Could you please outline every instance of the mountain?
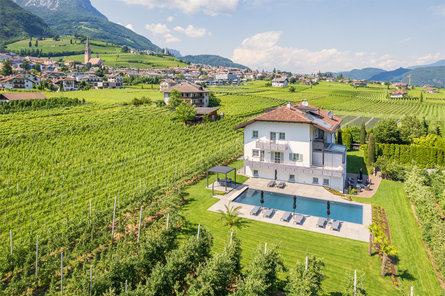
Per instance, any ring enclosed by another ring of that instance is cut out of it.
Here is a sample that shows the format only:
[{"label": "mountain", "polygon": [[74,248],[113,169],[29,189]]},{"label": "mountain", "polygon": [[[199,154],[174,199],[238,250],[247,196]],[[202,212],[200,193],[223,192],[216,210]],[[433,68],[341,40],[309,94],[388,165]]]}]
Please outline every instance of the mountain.
[{"label": "mountain", "polygon": [[22,39],[26,39],[30,37],[48,37],[53,34],[47,24],[39,17],[25,10],[15,3],[9,0],[0,0],[0,43],[5,42],[11,42]]},{"label": "mountain", "polygon": [[392,71],[385,71],[369,78],[370,81],[374,80],[379,81],[397,81],[399,80],[395,78],[397,77],[402,77],[405,73],[407,78],[408,74],[407,72],[409,72],[412,70],[404,68],[401,67],[397,69]]},{"label": "mountain", "polygon": [[18,4],[27,10],[42,17],[54,32],[60,35],[73,35],[78,34],[88,36],[90,38],[127,46],[138,49],[148,49],[154,51],[161,51],[161,49],[146,38],[136,33],[125,27],[109,21],[105,16],[92,6],[90,0],[13,0]]},{"label": "mountain", "polygon": [[177,58],[181,58],[182,56],[179,50],[173,49],[167,48],[169,49],[167,49],[170,54]]},{"label": "mountain", "polygon": [[189,63],[214,66],[219,67],[217,66],[230,67],[242,69],[247,69],[249,68],[245,66],[240,64],[235,63],[232,61],[230,59],[215,55],[188,55],[180,58],[182,59],[180,60],[191,62]]},{"label": "mountain", "polygon": [[422,68],[429,67],[438,67],[445,66],[445,59],[441,60],[440,60],[434,63],[426,65],[419,65],[408,67],[410,69]]},{"label": "mountain", "polygon": [[365,68],[363,69],[354,69],[350,71],[346,72],[343,72],[335,73],[335,76],[342,74],[343,76],[344,77],[352,79],[361,80],[363,79],[368,80],[372,77],[383,72],[385,72],[386,71],[378,68]]}]

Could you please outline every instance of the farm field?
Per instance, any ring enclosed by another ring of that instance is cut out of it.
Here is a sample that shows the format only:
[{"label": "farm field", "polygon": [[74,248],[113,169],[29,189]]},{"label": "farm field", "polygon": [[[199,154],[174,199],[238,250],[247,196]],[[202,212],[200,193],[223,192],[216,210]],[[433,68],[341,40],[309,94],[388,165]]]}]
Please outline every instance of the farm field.
[{"label": "farm field", "polygon": [[[128,234],[124,225],[134,225],[136,220],[134,213],[142,205],[147,206],[142,216],[147,217],[159,214],[159,223],[165,223],[165,213],[169,212],[174,202],[166,198],[166,204],[156,204],[154,199],[174,190],[202,173],[208,168],[238,156],[242,151],[242,133],[233,131],[234,126],[251,118],[265,109],[284,104],[288,101],[289,90],[267,88],[256,82],[247,86],[213,88],[221,102],[220,111],[226,115],[218,121],[196,126],[185,126],[174,118],[174,114],[170,109],[151,106],[135,107],[127,104],[135,97],[149,97],[154,101],[163,99],[156,86],[134,87],[117,90],[95,90],[46,94],[50,97],[67,96],[73,98],[84,98],[87,103],[79,106],[13,113],[0,116],[0,251],[0,290],[4,289],[6,295],[23,295],[25,290],[39,287],[44,290],[60,285],[60,251],[64,252],[69,273],[66,279],[67,295],[81,294],[89,266],[104,270],[109,268],[107,256],[91,259],[91,254],[109,248],[113,207],[116,202],[116,219],[126,222],[117,226],[116,247],[109,250],[111,256],[133,248],[134,237],[127,238]],[[247,265],[262,236],[274,237],[269,243],[279,243],[288,268],[308,254],[315,254],[325,258],[328,278],[325,283],[325,290],[333,294],[340,292],[345,280],[344,273],[355,268],[366,273],[365,284],[370,295],[398,295],[398,291],[391,283],[390,279],[379,277],[379,259],[366,256],[367,244],[300,231],[249,221],[248,228],[240,232],[243,248],[243,264]],[[425,254],[417,227],[410,235],[400,221],[412,221],[402,189],[396,182],[385,182],[382,190],[370,202],[384,206],[388,213],[391,227],[404,233],[394,235],[395,245],[400,251],[400,273],[407,276],[401,279],[404,292],[412,284],[425,295],[432,286],[431,295],[440,295],[440,289]],[[215,201],[203,187],[201,181],[185,190],[190,193],[189,202],[183,207],[194,234],[198,223],[205,225],[214,235],[214,251],[221,251],[228,231],[220,226],[218,214],[205,211]],[[341,90],[344,99],[359,105],[362,99],[357,96],[352,99],[345,95],[359,91],[334,84],[314,86],[298,86],[299,90],[292,94],[295,102],[300,100],[299,94],[310,93],[309,103],[317,105],[317,97],[324,96],[325,104],[334,104],[327,99],[341,100],[342,96],[332,89]],[[370,123],[368,127],[387,115],[399,119],[401,113],[393,112],[376,117],[368,112],[332,109],[348,123],[360,125],[362,120]],[[38,234],[42,255],[41,269],[42,277],[38,283],[32,281],[36,239]],[[159,234],[159,226],[147,222],[146,236]],[[14,253],[10,256],[10,238],[12,234]],[[23,272],[10,279],[12,270]],[[412,262],[420,270],[413,270],[407,262]],[[387,200],[388,195],[396,197],[392,203]],[[49,294],[61,293],[55,288]],[[327,249],[322,242],[330,242]],[[341,109],[348,109],[345,104]]]},{"label": "farm field", "polygon": [[[58,56],[62,55],[67,52],[77,52],[82,53],[85,49],[85,43],[81,43],[80,40],[75,39],[74,36],[65,36],[56,41],[51,38],[45,38],[42,40],[38,40],[38,47],[35,46],[36,39],[34,38],[32,41],[32,45],[33,46],[29,47],[29,40],[24,40],[13,43],[8,45],[7,49],[16,52],[22,50],[20,49],[26,50],[35,49],[41,50],[44,55],[46,55],[49,53],[55,54]],[[121,46],[96,40],[90,40],[90,47],[93,53],[121,53]]]}]

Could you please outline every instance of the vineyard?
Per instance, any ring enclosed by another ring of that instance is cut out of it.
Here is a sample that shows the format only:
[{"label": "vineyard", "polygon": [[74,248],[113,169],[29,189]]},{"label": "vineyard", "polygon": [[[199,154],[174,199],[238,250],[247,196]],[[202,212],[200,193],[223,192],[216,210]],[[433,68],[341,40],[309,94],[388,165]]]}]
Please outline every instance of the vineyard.
[{"label": "vineyard", "polygon": [[[47,294],[52,295],[59,294],[62,287],[64,295],[117,295],[128,288],[136,295],[168,295],[177,291],[190,291],[190,295],[201,295],[203,284],[211,278],[210,268],[216,269],[224,265],[234,276],[222,286],[233,285],[240,274],[239,259],[233,269],[222,259],[228,254],[237,255],[240,251],[222,247],[228,240],[228,231],[224,228],[224,238],[220,235],[223,230],[212,227],[217,254],[212,251],[212,237],[205,228],[200,229],[201,240],[196,239],[196,227],[182,217],[184,205],[193,201],[193,195],[188,199],[180,188],[186,183],[199,177],[208,168],[237,157],[242,151],[243,135],[232,128],[269,108],[284,104],[289,98],[289,90],[265,88],[256,83],[242,87],[213,88],[221,101],[220,112],[225,114],[220,120],[201,125],[186,126],[174,118],[174,112],[166,108],[151,106],[137,107],[125,105],[135,97],[147,96],[155,102],[163,97],[156,88],[133,88],[118,90],[94,90],[63,93],[64,97],[85,99],[87,103],[74,106],[29,111],[0,115],[0,287],[1,295]],[[345,95],[346,91],[327,93],[332,86],[319,85],[314,87],[298,86],[292,97],[295,102],[307,95],[310,103],[317,105],[317,100],[334,106],[336,100],[351,100],[343,109],[354,109],[362,101],[357,94],[354,100]],[[329,288],[338,288],[333,270],[342,271],[347,263],[356,260],[350,257],[346,263],[340,255],[328,260]],[[344,120],[359,124],[362,118],[372,125],[380,117],[333,108],[336,112],[345,111]],[[240,279],[239,286],[248,289],[253,279],[247,277]],[[333,243],[346,249],[351,245],[350,241],[336,239]],[[256,259],[251,248],[247,248],[246,258]],[[350,254],[363,246],[353,242]],[[372,101],[364,91],[357,91],[368,101]],[[374,99],[384,107],[386,98]],[[189,266],[185,266],[179,258],[188,258]],[[392,109],[390,116],[399,116],[397,109]],[[175,277],[170,275],[179,268],[183,270]],[[287,265],[296,263],[294,253]],[[300,259],[308,250],[299,249]],[[375,275],[370,275],[367,282],[377,279]],[[192,223],[202,223],[192,215]],[[55,93],[46,93],[51,97],[60,97]],[[391,290],[386,282],[383,291]],[[285,244],[285,249],[290,251],[292,246]],[[441,111],[442,103],[435,103]],[[91,272],[95,280],[91,284]],[[197,275],[189,280],[189,274]]]}]

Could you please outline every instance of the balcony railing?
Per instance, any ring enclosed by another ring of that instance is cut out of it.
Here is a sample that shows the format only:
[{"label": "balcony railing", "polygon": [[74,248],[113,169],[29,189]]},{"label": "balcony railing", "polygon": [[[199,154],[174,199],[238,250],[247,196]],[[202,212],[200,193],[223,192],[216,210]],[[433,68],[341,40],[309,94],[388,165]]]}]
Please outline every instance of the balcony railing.
[{"label": "balcony railing", "polygon": [[245,166],[256,168],[263,168],[284,171],[291,173],[309,174],[316,175],[338,177],[342,177],[344,170],[344,165],[343,164],[336,168],[326,167],[321,167],[311,166],[309,167],[298,165],[298,162],[283,162],[279,163],[264,161],[258,161],[247,159],[244,162]]},{"label": "balcony railing", "polygon": [[256,142],[256,147],[257,149],[275,151],[285,152],[288,148],[288,142],[286,141],[282,141],[258,139]]}]

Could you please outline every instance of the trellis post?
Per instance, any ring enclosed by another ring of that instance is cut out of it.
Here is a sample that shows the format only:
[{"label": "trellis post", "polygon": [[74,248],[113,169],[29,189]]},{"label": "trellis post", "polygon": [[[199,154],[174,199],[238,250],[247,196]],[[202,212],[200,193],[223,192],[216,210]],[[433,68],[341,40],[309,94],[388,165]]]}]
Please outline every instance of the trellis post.
[{"label": "trellis post", "polygon": [[141,222],[142,214],[143,206],[141,206],[140,209],[139,222],[138,227],[138,231],[137,242],[139,245],[140,236]]}]

